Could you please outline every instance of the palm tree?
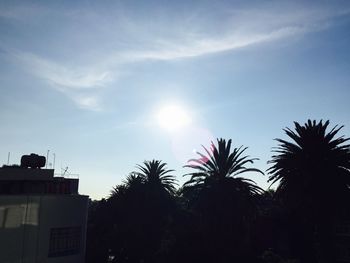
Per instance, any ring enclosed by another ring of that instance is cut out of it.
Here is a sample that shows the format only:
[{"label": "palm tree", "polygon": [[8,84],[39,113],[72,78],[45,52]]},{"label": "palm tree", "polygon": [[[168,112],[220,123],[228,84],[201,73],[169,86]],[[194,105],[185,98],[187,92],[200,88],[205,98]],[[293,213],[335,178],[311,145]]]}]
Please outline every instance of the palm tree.
[{"label": "palm tree", "polygon": [[[295,121],[295,132],[288,128],[284,129],[286,133],[292,140],[292,142],[280,139],[276,139],[279,143],[270,162],[272,165],[268,170],[270,175],[269,180],[272,184],[279,182],[276,192],[276,196],[286,205],[295,221],[299,221],[299,228],[309,228],[310,241],[316,228],[318,230],[322,247],[322,240],[330,239],[330,229],[333,225],[333,221],[343,210],[343,202],[349,198],[350,174],[350,146],[344,143],[350,139],[342,137],[336,137],[337,133],[341,130],[343,126],[335,126],[328,132],[329,121],[324,122],[320,121],[318,122],[309,120],[303,126]],[[326,248],[322,251],[330,251],[329,242]]]},{"label": "palm tree", "polygon": [[112,219],[111,245],[112,251],[118,260],[122,262],[142,262],[154,262],[157,250],[158,250],[168,222],[168,218],[172,208],[173,202],[172,198],[175,191],[176,180],[174,176],[169,174],[173,171],[166,168],[166,164],[158,160],[146,161],[141,165],[137,165],[138,171],[131,172],[126,178],[121,185],[114,186],[109,199],[111,208],[109,215]]},{"label": "palm tree", "polygon": [[131,198],[133,200],[132,205],[134,209],[134,218],[130,220],[134,222],[131,226],[134,234],[131,239],[132,246],[137,248],[137,253],[133,252],[133,256],[138,255],[137,257],[145,262],[154,262],[165,232],[172,209],[174,205],[174,195],[176,191],[176,178],[170,173],[175,170],[167,169],[167,164],[159,160],[153,160],[149,161],[144,161],[142,165],[137,165],[138,171],[134,171],[132,177],[127,181],[133,183],[132,185],[137,186],[132,193]]},{"label": "palm tree", "polygon": [[198,152],[199,159],[191,159],[185,167],[195,170],[187,175],[191,176],[190,180],[184,184],[183,191],[183,195],[189,199],[190,205],[199,215],[199,220],[198,225],[204,236],[204,250],[208,253],[207,258],[212,257],[212,260],[225,262],[229,258],[235,257],[237,260],[248,247],[250,226],[256,211],[256,196],[262,192],[261,188],[257,186],[253,180],[241,177],[242,173],[255,172],[263,174],[259,169],[253,168],[248,168],[246,164],[253,164],[256,159],[245,156],[243,154],[247,148],[240,147],[234,148],[231,152],[231,140],[217,139],[217,146],[212,143],[210,150],[204,147],[205,154]]},{"label": "palm tree", "polygon": [[109,198],[110,199],[120,198],[121,196],[125,195],[125,194],[127,190],[127,189],[126,185],[122,184],[123,185],[117,185],[114,187],[112,189],[110,193]]},{"label": "palm tree", "polygon": [[299,209],[304,206],[307,210],[311,208],[313,213],[320,213],[326,209],[331,209],[336,207],[339,201],[349,192],[350,180],[350,146],[344,143],[350,139],[342,137],[335,138],[336,134],[341,130],[343,126],[336,126],[328,132],[326,131],[330,121],[322,122],[318,122],[309,120],[303,127],[295,121],[295,132],[288,128],[284,129],[285,133],[295,142],[290,142],[280,139],[275,139],[281,144],[275,149],[276,154],[272,158],[270,162],[272,165],[269,169],[269,181],[273,183],[279,182],[276,193],[291,209]]},{"label": "palm tree", "polygon": [[175,186],[177,181],[175,177],[169,174],[174,171],[166,168],[167,164],[159,160],[154,160],[150,161],[144,161],[143,165],[136,165],[140,172],[135,172],[135,175],[139,176],[143,183],[154,189],[167,191],[171,195],[175,194],[176,190]]},{"label": "palm tree", "polygon": [[249,158],[249,156],[242,156],[247,147],[243,148],[243,146],[236,148],[235,147],[231,153],[231,145],[232,141],[230,139],[226,144],[226,140],[217,138],[218,146],[216,146],[212,143],[210,152],[206,147],[202,146],[206,153],[206,155],[199,152],[196,153],[201,157],[198,159],[190,159],[185,167],[191,168],[197,171],[186,174],[191,176],[189,181],[185,183],[184,188],[202,189],[214,186],[215,185],[230,184],[235,191],[238,191],[243,194],[253,195],[261,193],[261,188],[257,186],[253,180],[238,176],[249,172],[257,172],[263,174],[263,172],[255,168],[247,168],[245,164],[253,164],[256,158]]}]

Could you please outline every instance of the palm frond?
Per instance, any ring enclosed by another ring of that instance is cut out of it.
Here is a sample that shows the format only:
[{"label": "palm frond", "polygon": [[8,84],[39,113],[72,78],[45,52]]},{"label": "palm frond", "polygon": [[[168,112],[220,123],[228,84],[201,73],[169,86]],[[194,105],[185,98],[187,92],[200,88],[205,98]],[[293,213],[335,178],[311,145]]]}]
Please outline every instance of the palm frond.
[{"label": "palm frond", "polygon": [[167,192],[174,195],[176,191],[177,179],[171,174],[174,170],[166,168],[167,164],[159,160],[152,160],[150,161],[144,161],[142,165],[135,165],[141,172],[136,172],[138,176],[142,179],[145,184],[150,186],[154,188],[158,188],[159,190],[163,189],[167,191]]},{"label": "palm frond", "polygon": [[[187,174],[184,176],[191,176],[189,180],[184,185],[184,187],[193,187],[198,188],[199,184],[203,187],[208,184],[211,184],[216,182],[220,183],[220,181],[225,182],[227,178],[234,178],[239,174],[251,172],[257,172],[263,174],[263,173],[260,169],[246,167],[247,164],[253,164],[256,158],[251,158],[248,156],[243,156],[243,154],[247,148],[242,146],[235,148],[231,151],[232,140],[217,139],[217,146],[212,141],[210,152],[206,147],[202,146],[206,154],[198,152],[200,158],[196,159],[190,159],[185,167],[193,169],[194,171]],[[255,182],[248,180],[243,180],[239,179],[243,184],[247,184],[247,189],[251,189],[253,193],[256,188],[249,185]],[[208,160],[205,162],[202,160]]]},{"label": "palm frond", "polygon": [[[343,136],[336,138],[336,136],[343,126],[335,126],[327,132],[330,121],[323,122],[321,119],[319,122],[308,120],[304,125],[294,122],[294,131],[288,128],[283,129],[291,141],[276,139],[278,146],[273,150],[274,154],[268,163],[272,165],[268,168],[269,178],[268,180],[272,185],[279,182],[276,192],[277,195],[283,196],[294,202],[292,198],[306,198],[306,194],[310,196],[314,193],[331,192],[336,196],[341,189],[345,189],[341,185],[346,185],[346,178],[350,178],[350,146],[346,142],[350,139]],[[321,194],[318,194],[319,198],[323,198]],[[347,171],[345,177],[343,171]],[[300,193],[298,197],[295,193]]]}]

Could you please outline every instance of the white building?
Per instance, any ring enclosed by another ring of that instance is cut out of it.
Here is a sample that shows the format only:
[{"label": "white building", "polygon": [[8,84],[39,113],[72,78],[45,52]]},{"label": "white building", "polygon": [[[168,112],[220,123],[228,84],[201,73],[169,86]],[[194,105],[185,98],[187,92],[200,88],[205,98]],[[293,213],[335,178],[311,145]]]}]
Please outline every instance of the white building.
[{"label": "white building", "polygon": [[50,169],[29,168],[19,167],[6,167],[0,168],[0,263],[42,263],[46,262],[59,263],[83,263],[85,254],[86,229],[88,205],[88,196],[78,195],[78,179],[69,179],[61,177],[54,177],[54,170]]}]

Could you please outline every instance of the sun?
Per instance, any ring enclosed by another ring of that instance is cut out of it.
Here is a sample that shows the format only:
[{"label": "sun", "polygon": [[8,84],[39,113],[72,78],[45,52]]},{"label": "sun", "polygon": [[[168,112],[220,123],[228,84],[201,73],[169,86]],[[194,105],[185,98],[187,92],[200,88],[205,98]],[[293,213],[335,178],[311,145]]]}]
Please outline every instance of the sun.
[{"label": "sun", "polygon": [[185,126],[189,125],[192,121],[192,120],[189,113],[182,107],[177,105],[167,105],[169,106],[162,107],[158,112],[156,117],[157,117],[158,124],[164,129],[170,131],[175,131],[185,127]]}]

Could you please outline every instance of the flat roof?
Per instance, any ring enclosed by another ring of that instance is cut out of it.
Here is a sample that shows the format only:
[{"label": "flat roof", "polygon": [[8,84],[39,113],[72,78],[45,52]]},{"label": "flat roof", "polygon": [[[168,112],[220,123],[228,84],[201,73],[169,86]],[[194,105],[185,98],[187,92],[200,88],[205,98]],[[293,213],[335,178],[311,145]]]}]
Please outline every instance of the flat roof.
[{"label": "flat roof", "polygon": [[3,180],[9,181],[36,180],[52,180],[54,176],[54,169],[25,168],[21,167],[4,167],[0,168],[0,181],[5,181]]}]

